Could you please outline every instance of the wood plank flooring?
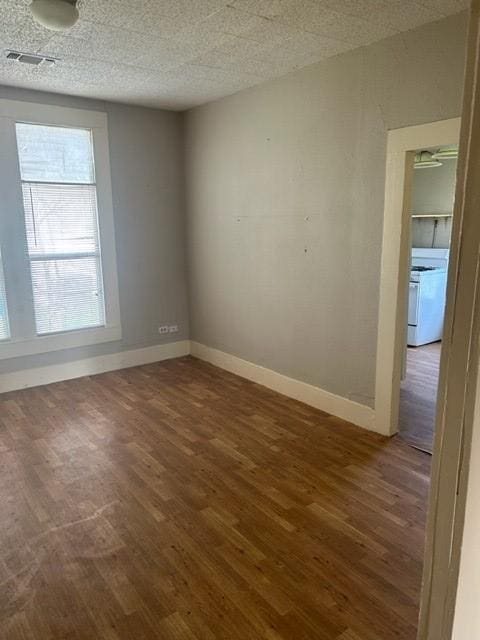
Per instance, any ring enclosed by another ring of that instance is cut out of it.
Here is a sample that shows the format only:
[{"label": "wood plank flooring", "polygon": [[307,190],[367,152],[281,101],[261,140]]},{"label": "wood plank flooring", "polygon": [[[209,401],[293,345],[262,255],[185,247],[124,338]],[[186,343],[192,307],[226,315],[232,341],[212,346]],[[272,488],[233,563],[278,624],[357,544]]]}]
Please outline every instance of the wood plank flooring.
[{"label": "wood plank flooring", "polygon": [[0,396],[0,634],[3,640],[215,640],[414,640],[417,621],[430,458],[396,439],[388,440],[189,357],[7,394]]},{"label": "wood plank flooring", "polygon": [[436,405],[441,349],[441,341],[431,344],[407,349],[407,374],[405,380],[401,382],[400,395],[399,434],[406,442],[426,452],[432,453],[435,429]]}]

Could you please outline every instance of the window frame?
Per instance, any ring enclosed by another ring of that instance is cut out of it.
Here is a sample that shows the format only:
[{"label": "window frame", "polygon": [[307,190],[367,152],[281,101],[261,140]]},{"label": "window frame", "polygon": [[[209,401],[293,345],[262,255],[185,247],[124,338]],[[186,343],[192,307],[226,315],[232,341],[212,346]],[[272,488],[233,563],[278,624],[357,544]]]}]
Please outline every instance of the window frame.
[{"label": "window frame", "polygon": [[[102,112],[4,99],[0,99],[0,174],[0,192],[6,196],[0,206],[0,247],[3,263],[10,337],[0,341],[0,360],[120,340],[122,336],[120,316],[113,208],[110,167],[107,114]],[[37,336],[36,332],[29,258],[26,249],[25,222],[22,187],[16,139],[15,124],[20,122],[42,125],[90,129],[92,136],[97,202],[100,245],[100,263],[103,276],[105,317],[104,326]]]}]

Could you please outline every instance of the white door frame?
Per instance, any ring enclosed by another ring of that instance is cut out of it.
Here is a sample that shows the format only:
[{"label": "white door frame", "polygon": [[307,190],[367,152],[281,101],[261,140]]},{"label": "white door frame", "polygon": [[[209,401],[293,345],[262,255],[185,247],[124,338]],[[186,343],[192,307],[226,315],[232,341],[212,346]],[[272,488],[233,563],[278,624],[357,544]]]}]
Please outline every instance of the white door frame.
[{"label": "white door frame", "polygon": [[[454,212],[448,281],[448,293],[440,371],[435,441],[427,529],[422,595],[418,640],[451,640],[463,533],[473,430],[480,428],[475,421],[475,410],[479,408],[480,398],[478,392],[480,352],[480,218],[479,213],[480,191],[480,0],[472,0],[467,49],[467,59]],[[468,606],[459,609],[457,629],[469,627],[471,616]],[[477,583],[466,586],[473,601],[478,599]],[[453,640],[470,640],[470,637],[456,635]]]},{"label": "white door frame", "polygon": [[408,267],[410,258],[411,236],[411,191],[413,175],[414,150],[457,144],[460,136],[460,118],[439,121],[388,131],[387,146],[385,200],[382,252],[376,370],[375,411],[375,430],[387,436],[392,435],[398,431],[399,398],[406,327],[408,296]]}]

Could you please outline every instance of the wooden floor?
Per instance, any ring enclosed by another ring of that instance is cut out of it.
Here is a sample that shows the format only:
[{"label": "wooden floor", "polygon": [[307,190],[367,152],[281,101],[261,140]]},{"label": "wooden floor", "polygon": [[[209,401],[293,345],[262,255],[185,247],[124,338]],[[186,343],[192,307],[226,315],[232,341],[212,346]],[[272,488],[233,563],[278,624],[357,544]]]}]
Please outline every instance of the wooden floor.
[{"label": "wooden floor", "polygon": [[421,578],[429,457],[397,440],[386,440],[189,357],[8,394],[0,395],[0,635],[3,640],[121,640],[256,640],[414,640]]},{"label": "wooden floor", "polygon": [[405,441],[422,450],[432,453],[434,440],[436,405],[441,349],[441,341],[427,345],[407,349],[407,374],[405,380],[401,382],[400,397],[399,434]]}]

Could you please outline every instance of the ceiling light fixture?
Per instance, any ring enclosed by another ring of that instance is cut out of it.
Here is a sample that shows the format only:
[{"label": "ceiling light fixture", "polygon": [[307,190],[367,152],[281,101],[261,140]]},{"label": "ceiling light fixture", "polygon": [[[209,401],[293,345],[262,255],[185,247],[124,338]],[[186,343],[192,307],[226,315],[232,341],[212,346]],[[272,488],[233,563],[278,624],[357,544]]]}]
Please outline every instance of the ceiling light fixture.
[{"label": "ceiling light fixture", "polygon": [[458,158],[458,146],[448,146],[439,149],[438,151],[433,154],[432,158],[435,160],[441,160],[454,159]]},{"label": "ceiling light fixture", "polygon": [[433,154],[429,151],[424,151],[418,152],[415,156],[414,168],[417,169],[430,168],[435,167],[442,166],[442,163],[437,160],[433,159]]},{"label": "ceiling light fixture", "polygon": [[62,31],[71,27],[76,23],[79,17],[79,13],[76,4],[76,0],[33,0],[30,6],[31,11],[35,20],[43,26],[49,29],[57,31]]}]

